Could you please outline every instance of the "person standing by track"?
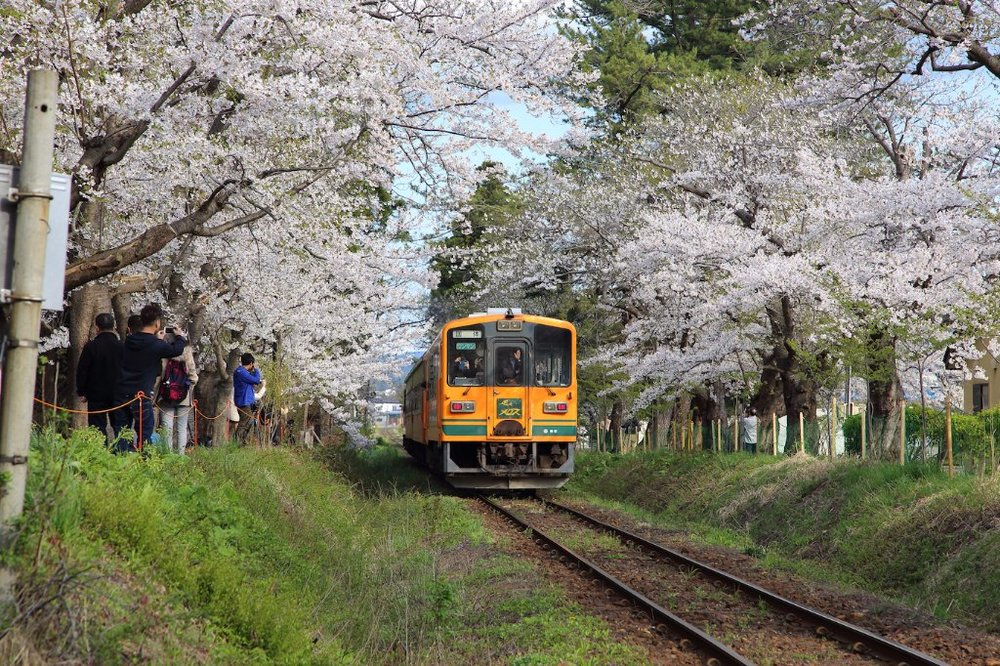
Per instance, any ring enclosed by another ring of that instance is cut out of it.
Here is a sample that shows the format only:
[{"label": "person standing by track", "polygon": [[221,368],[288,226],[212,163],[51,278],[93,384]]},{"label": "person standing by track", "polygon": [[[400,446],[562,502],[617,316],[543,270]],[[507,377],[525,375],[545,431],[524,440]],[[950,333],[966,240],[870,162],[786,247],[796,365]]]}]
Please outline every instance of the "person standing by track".
[{"label": "person standing by track", "polygon": [[256,367],[254,356],[248,352],[241,356],[241,365],[235,369],[233,380],[233,401],[239,415],[236,437],[238,441],[244,442],[257,417],[257,405],[255,393],[255,387],[263,383],[260,369]]},{"label": "person standing by track", "polygon": [[[158,303],[148,303],[140,312],[141,328],[129,335],[125,341],[122,362],[121,377],[116,396],[119,402],[129,402],[141,391],[145,398],[131,403],[129,409],[140,442],[150,442],[154,431],[153,392],[156,379],[160,372],[162,359],[180,356],[187,344],[185,333],[175,326],[175,339],[171,344],[163,340],[164,333],[162,325],[164,314]],[[122,442],[120,432],[128,425],[122,419],[118,433],[118,452],[134,451],[132,444]]]},{"label": "person standing by track", "polygon": [[[188,440],[188,430],[192,409],[192,397],[198,378],[192,347],[188,344],[180,355],[173,357],[162,362],[161,379],[156,398],[156,404],[160,412],[161,419],[160,423],[166,434],[166,442],[169,448],[180,455],[184,455]],[[164,341],[171,344],[176,338],[176,330],[167,327]]]},{"label": "person standing by track", "polygon": [[111,408],[115,406],[115,389],[118,383],[124,346],[115,332],[115,323],[113,315],[109,313],[101,313],[96,316],[94,324],[97,331],[96,336],[84,346],[78,363],[76,375],[76,393],[87,403],[88,417],[88,426],[96,428],[107,437],[109,422],[114,430],[114,417]]},{"label": "person standing by track", "polygon": [[756,453],[758,432],[758,421],[755,409],[751,407],[746,410],[745,415],[741,418],[739,426],[740,430],[740,447],[742,451],[749,453]]}]

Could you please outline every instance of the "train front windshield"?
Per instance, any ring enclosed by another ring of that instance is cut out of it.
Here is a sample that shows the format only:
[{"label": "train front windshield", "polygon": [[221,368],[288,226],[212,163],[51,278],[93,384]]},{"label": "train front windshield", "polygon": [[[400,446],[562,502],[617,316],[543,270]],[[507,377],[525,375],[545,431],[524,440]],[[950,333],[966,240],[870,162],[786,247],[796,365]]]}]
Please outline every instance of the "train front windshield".
[{"label": "train front windshield", "polygon": [[448,369],[448,385],[453,386],[481,386],[485,384],[485,343],[483,326],[478,325],[465,328],[451,330],[448,335],[447,355]]},{"label": "train front windshield", "polygon": [[534,382],[536,386],[565,387],[569,386],[572,380],[571,360],[572,356],[572,336],[569,330],[542,325],[536,325],[534,335]]}]

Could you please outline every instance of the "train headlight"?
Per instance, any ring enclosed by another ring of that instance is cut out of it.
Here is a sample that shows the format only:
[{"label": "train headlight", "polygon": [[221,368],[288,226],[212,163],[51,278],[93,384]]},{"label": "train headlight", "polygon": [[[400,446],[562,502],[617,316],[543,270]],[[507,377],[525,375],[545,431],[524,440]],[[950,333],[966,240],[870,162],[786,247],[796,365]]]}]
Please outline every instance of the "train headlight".
[{"label": "train headlight", "polygon": [[545,413],[560,414],[568,412],[568,404],[565,402],[543,402],[543,412]]},{"label": "train headlight", "polygon": [[470,413],[475,411],[475,401],[455,401],[450,403],[450,411],[454,413]]}]

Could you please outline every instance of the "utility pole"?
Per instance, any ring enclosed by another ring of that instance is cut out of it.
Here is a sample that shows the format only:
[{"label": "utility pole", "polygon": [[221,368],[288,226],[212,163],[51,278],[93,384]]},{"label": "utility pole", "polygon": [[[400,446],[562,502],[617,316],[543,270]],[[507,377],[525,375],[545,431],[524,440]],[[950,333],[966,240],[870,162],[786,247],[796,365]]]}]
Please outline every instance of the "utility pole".
[{"label": "utility pole", "polygon": [[[12,524],[23,512],[35,387],[46,245],[49,231],[49,211],[55,126],[58,97],[58,74],[50,70],[33,70],[28,74],[22,157],[16,200],[17,210],[14,237],[14,264],[12,276],[7,337],[0,394],[0,472],[8,477],[0,497],[0,551],[10,545]],[[9,572],[3,570],[0,574],[0,593],[8,591],[12,579]]]}]

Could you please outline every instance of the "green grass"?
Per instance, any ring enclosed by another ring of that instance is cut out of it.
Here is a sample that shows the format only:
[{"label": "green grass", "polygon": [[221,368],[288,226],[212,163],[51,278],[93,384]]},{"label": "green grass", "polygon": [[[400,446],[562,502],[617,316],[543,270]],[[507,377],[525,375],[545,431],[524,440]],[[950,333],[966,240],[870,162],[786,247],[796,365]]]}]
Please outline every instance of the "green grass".
[{"label": "green grass", "polygon": [[944,617],[954,617],[996,630],[1000,628],[1000,570],[990,564],[1000,560],[1000,488],[996,482],[962,475],[951,480],[933,465],[912,463],[904,466],[849,460],[831,461],[808,457],[775,458],[742,454],[720,456],[708,454],[678,455],[665,451],[625,455],[587,454],[579,456],[577,472],[568,485],[568,492],[626,511],[659,526],[681,530],[704,542],[735,548],[757,557],[765,565],[792,569],[809,577],[846,583],[889,594]]},{"label": "green grass", "polygon": [[427,478],[392,449],[317,454],[295,449],[198,448],[187,458],[151,451],[147,455],[113,456],[103,449],[103,439],[93,431],[77,431],[67,439],[47,430],[33,438],[27,507],[18,542],[2,555],[3,564],[18,571],[21,608],[44,598],[67,573],[83,572],[54,603],[12,625],[10,608],[0,616],[0,660],[6,664],[18,650],[45,659],[100,663],[371,664],[376,663],[461,664],[485,660],[495,663],[548,664],[570,657],[575,663],[642,663],[639,653],[616,644],[604,625],[567,601],[563,593],[499,551],[477,516],[457,497],[429,491]]}]

